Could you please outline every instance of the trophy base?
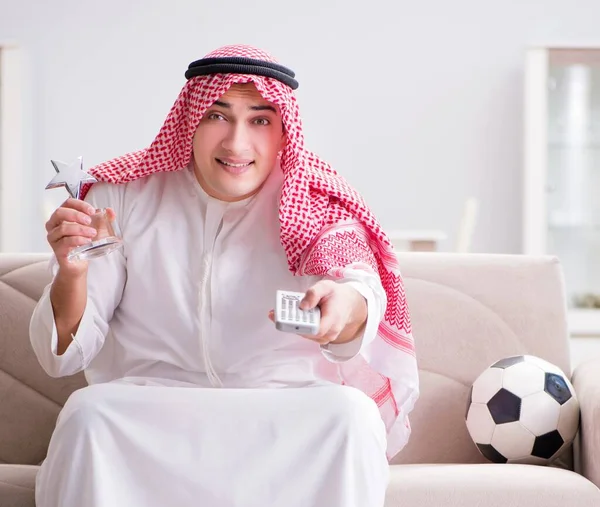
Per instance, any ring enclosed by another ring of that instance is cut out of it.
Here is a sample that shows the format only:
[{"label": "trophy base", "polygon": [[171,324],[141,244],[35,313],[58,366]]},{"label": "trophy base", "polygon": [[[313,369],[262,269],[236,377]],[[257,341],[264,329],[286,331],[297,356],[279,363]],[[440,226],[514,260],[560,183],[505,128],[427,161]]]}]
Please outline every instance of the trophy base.
[{"label": "trophy base", "polygon": [[108,254],[122,247],[122,241],[120,238],[113,236],[109,236],[109,237],[94,241],[88,244],[76,248],[71,251],[68,256],[68,261],[82,261],[97,258]]}]

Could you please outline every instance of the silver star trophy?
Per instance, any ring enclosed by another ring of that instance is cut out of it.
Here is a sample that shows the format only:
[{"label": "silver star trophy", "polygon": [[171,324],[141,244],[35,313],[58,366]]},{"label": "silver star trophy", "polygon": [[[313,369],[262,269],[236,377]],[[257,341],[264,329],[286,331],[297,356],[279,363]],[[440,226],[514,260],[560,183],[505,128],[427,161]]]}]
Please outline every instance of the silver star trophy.
[{"label": "silver star trophy", "polygon": [[[89,244],[82,245],[71,250],[67,256],[70,261],[87,260],[106,255],[122,247],[122,240],[118,228],[114,212],[108,208],[96,209],[95,214],[91,216],[92,220],[91,226],[98,232],[95,237],[91,239]],[[59,187],[65,187],[72,198],[79,199],[83,184],[98,182],[95,178],[83,170],[83,162],[82,157],[78,157],[76,161],[71,164],[50,160],[57,174],[47,185],[45,189],[51,189]]]}]

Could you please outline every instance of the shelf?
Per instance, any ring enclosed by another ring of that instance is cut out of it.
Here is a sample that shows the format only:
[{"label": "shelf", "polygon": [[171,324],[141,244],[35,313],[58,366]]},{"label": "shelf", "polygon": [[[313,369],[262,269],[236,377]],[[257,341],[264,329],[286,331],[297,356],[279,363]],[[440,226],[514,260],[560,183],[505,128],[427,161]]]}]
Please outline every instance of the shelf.
[{"label": "shelf", "polygon": [[573,336],[582,337],[589,336],[600,337],[600,309],[578,309],[574,308],[568,310],[568,323],[569,333]]},{"label": "shelf", "polygon": [[595,143],[583,144],[578,144],[556,143],[548,143],[547,146],[549,150],[564,150],[587,151],[596,151],[600,150],[600,144]]},{"label": "shelf", "polygon": [[[600,221],[595,220],[592,218],[582,218],[570,217],[567,213],[561,212],[551,212],[547,222],[549,229],[569,229],[578,228],[588,230],[592,230],[600,228]],[[588,217],[591,213],[587,213]],[[597,215],[597,213],[593,213],[593,215]]]},{"label": "shelf", "polygon": [[447,235],[444,231],[436,230],[417,229],[411,230],[405,229],[407,230],[392,230],[387,233],[388,237],[393,241],[395,240],[404,241],[433,241],[437,242],[447,239]]},{"label": "shelf", "polygon": [[555,222],[553,221],[548,223],[548,229],[552,230],[573,229],[580,229],[588,231],[594,231],[600,229],[600,223],[585,222],[583,221],[580,222],[574,221],[570,223],[566,222]]}]

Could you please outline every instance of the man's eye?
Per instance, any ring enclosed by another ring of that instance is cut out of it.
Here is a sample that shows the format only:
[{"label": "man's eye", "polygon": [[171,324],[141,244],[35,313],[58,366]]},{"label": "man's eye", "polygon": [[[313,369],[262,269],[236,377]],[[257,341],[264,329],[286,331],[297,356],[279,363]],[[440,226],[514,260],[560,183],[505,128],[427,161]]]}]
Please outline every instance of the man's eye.
[{"label": "man's eye", "polygon": [[208,119],[213,120],[222,120],[226,119],[220,114],[216,113],[211,113],[208,115]]},{"label": "man's eye", "polygon": [[270,123],[268,119],[264,118],[258,118],[260,119],[256,119],[255,122],[258,125],[269,125]]}]

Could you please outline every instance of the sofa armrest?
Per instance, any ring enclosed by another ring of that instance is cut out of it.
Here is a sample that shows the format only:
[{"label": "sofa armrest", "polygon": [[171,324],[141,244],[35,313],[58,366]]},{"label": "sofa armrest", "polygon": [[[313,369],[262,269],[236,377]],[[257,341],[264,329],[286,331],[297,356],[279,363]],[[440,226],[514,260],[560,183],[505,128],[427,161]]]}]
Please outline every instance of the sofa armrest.
[{"label": "sofa armrest", "polygon": [[572,377],[572,382],[580,404],[581,414],[580,443],[578,459],[581,474],[600,487],[600,449],[600,357],[585,362],[579,365],[575,370]]}]

